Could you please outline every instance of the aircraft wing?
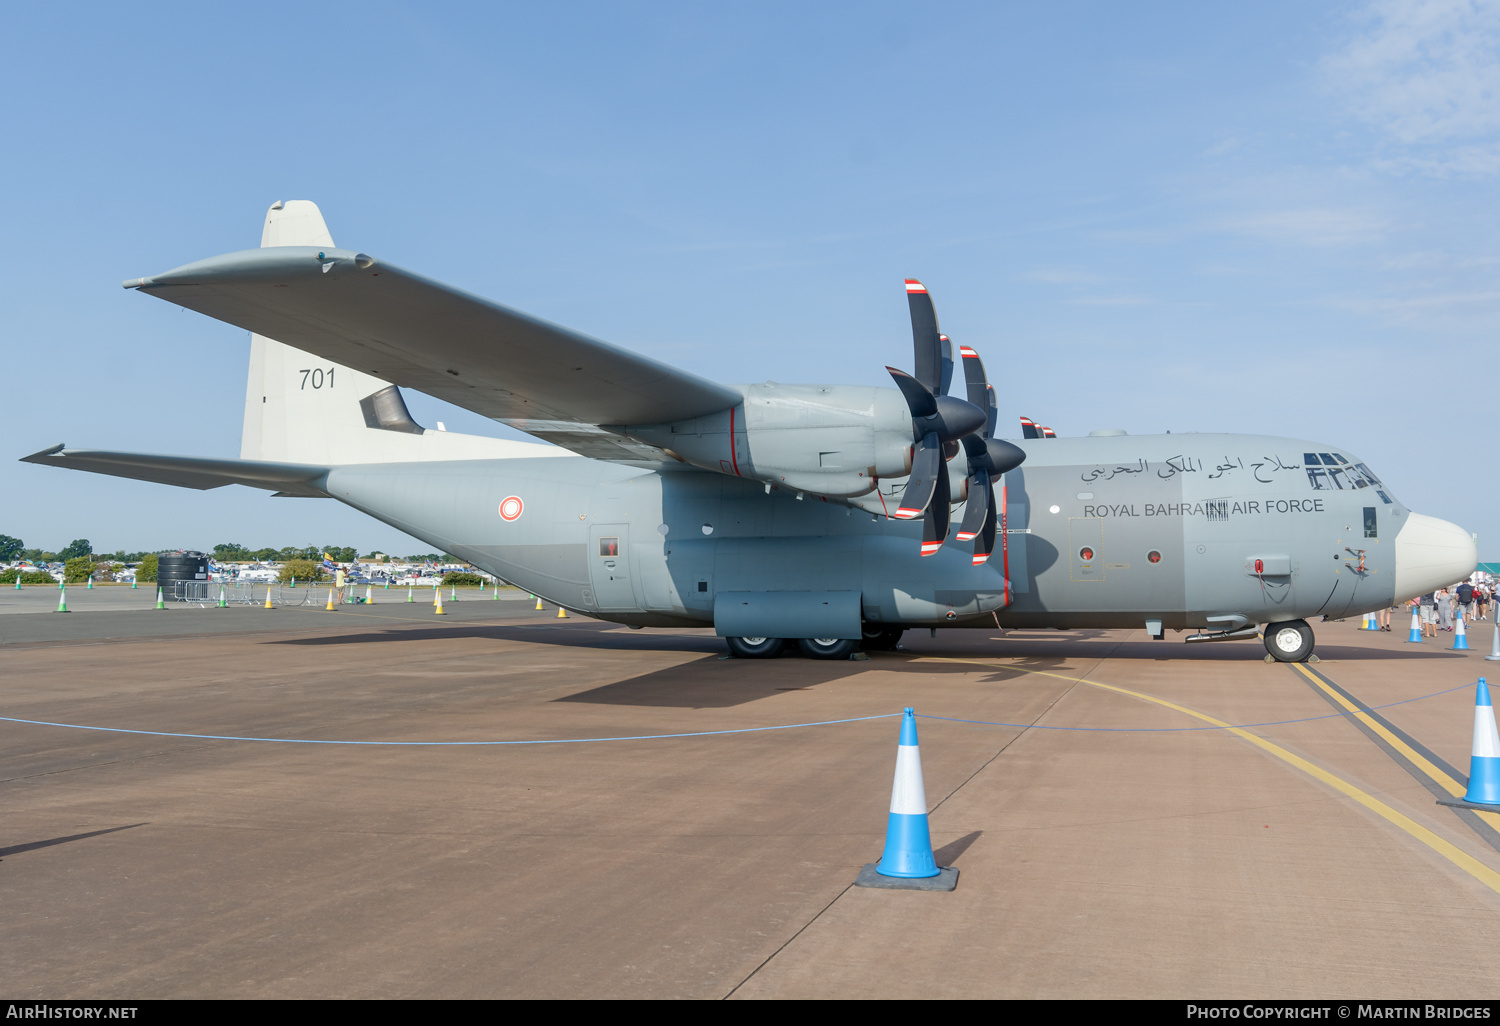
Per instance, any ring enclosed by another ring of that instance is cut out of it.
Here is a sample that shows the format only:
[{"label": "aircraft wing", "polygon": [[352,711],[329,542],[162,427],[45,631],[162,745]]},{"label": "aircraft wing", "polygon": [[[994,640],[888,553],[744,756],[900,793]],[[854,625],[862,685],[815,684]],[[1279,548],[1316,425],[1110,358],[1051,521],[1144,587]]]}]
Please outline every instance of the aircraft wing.
[{"label": "aircraft wing", "polygon": [[391,382],[430,394],[537,436],[598,458],[641,459],[625,438],[596,430],[597,426],[672,422],[729,409],[743,401],[739,392],[634,353],[535,318],[353,251],[328,247],[280,246],[230,253],[122,284]]},{"label": "aircraft wing", "polygon": [[25,457],[22,461],[203,490],[235,484],[270,490],[281,496],[327,497],[327,493],[317,487],[317,481],[329,471],[327,467],[299,464],[223,459],[210,459],[167,455],[67,448],[59,445]]}]

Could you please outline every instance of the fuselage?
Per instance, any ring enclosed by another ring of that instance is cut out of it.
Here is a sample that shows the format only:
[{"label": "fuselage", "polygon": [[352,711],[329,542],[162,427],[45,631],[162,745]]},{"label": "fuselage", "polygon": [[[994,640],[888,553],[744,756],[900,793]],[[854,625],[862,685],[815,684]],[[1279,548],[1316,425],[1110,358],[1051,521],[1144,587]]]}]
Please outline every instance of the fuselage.
[{"label": "fuselage", "polygon": [[886,493],[899,494],[901,479],[883,480],[858,501],[821,498],[691,466],[661,470],[570,457],[341,466],[331,469],[322,488],[337,499],[458,556],[527,591],[574,610],[633,626],[713,625],[715,596],[722,592],[858,592],[863,620],[871,624],[953,626],[1137,627],[1158,620],[1163,628],[1229,630],[1250,624],[1361,613],[1457,580],[1473,570],[1473,541],[1455,525],[1409,512],[1356,456],[1339,447],[1275,437],[1197,433],[1153,436],[1112,435],[1021,441],[1027,461],[1003,478],[1003,542],[985,565],[973,566],[966,546],[951,541],[932,557],[919,555],[920,525],[867,512]]}]

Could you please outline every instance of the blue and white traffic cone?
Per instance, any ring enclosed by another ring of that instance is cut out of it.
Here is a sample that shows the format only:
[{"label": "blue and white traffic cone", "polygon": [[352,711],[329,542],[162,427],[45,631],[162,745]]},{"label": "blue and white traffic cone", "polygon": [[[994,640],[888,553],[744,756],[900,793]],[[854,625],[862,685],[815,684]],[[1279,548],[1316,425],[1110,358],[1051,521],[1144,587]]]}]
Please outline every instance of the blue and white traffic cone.
[{"label": "blue and white traffic cone", "polygon": [[1422,643],[1422,628],[1419,613],[1419,606],[1413,606],[1411,626],[1409,638],[1407,639],[1409,643]]},{"label": "blue and white traffic cone", "polygon": [[937,865],[932,847],[914,713],[911,708],[905,708],[902,720],[884,851],[880,862],[864,865],[854,883],[860,887],[941,891],[953,891],[956,887],[959,871],[956,867],[941,868]]},{"label": "blue and white traffic cone", "polygon": [[1463,618],[1461,614],[1456,617],[1453,650],[1469,650]]},{"label": "blue and white traffic cone", "polygon": [[1485,678],[1481,677],[1477,685],[1471,761],[1468,788],[1463,800],[1477,804],[1500,805],[1500,741],[1494,711]]},{"label": "blue and white traffic cone", "polygon": [[1375,616],[1373,612],[1368,612],[1363,615],[1359,629],[1368,631],[1371,630],[1378,630],[1378,626]]},{"label": "blue and white traffic cone", "polygon": [[940,874],[932,850],[918,740],[913,708],[904,709],[900,733],[885,847],[877,872],[882,876],[906,878],[930,878]]}]

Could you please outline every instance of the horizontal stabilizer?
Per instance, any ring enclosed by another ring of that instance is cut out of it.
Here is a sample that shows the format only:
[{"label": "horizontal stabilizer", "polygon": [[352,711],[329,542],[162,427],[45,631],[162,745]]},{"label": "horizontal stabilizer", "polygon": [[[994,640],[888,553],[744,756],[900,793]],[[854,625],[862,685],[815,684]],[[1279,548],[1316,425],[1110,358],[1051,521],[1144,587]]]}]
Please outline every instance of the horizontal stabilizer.
[{"label": "horizontal stabilizer", "polygon": [[269,490],[287,496],[328,497],[318,485],[328,471],[327,467],[297,464],[228,459],[213,459],[154,454],[66,448],[59,445],[25,457],[21,461],[202,490],[237,484]]},{"label": "horizontal stabilizer", "polygon": [[395,384],[412,388],[527,431],[527,422],[558,421],[598,425],[648,424],[685,420],[733,408],[743,401],[739,392],[609,344],[559,327],[351,250],[305,246],[280,246],[224,254],[151,277],[126,280],[125,285]]}]

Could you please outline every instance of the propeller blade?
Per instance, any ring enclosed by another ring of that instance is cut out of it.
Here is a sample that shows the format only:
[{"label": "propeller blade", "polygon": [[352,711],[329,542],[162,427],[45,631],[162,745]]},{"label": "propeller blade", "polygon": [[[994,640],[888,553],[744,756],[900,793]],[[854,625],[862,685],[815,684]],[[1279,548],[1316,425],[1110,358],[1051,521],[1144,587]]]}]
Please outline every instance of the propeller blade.
[{"label": "propeller blade", "polygon": [[982,409],[987,409],[991,403],[987,393],[989,388],[983,364],[976,351],[968,346],[960,346],[960,352],[963,362],[968,401]]},{"label": "propeller blade", "polygon": [[954,360],[952,343],[948,336],[940,334],[939,338],[941,350],[941,382],[938,390],[939,394],[948,394],[954,371]]},{"label": "propeller blade", "polygon": [[[903,519],[911,519],[921,515],[933,504],[934,495],[939,489],[939,481],[946,482],[947,469],[941,458],[941,445],[936,432],[929,432],[915,447],[912,470],[900,506],[894,516]],[[947,502],[944,497],[943,506],[946,519]],[[946,497],[947,489],[945,482],[941,490]]]},{"label": "propeller blade", "polygon": [[1041,437],[1039,432],[1034,422],[1030,419],[1023,416],[1020,420],[1022,430],[1023,438],[1028,439],[1033,439]]},{"label": "propeller blade", "polygon": [[921,555],[925,557],[937,553],[943,545],[948,533],[950,522],[950,487],[946,466],[940,465],[934,493],[924,515]]},{"label": "propeller blade", "polygon": [[992,500],[989,473],[985,470],[981,469],[969,475],[967,500],[963,519],[955,537],[957,541],[969,541],[978,536],[983,527],[985,517]]},{"label": "propeller blade", "polygon": [[988,419],[985,437],[990,438],[994,437],[997,424],[998,412],[996,394],[993,387],[986,383],[986,392]]},{"label": "propeller blade", "polygon": [[975,549],[973,557],[973,565],[981,565],[987,562],[994,550],[997,533],[997,514],[993,497],[993,484],[989,489],[990,500],[987,505],[987,512],[984,523],[979,536],[975,542]]},{"label": "propeller blade", "polygon": [[896,368],[888,366],[886,368],[905,398],[914,419],[934,415],[937,411],[936,395],[919,380]]},{"label": "propeller blade", "polygon": [[905,279],[913,334],[915,378],[932,393],[943,393],[942,349],[935,308],[925,285],[915,279]]}]

